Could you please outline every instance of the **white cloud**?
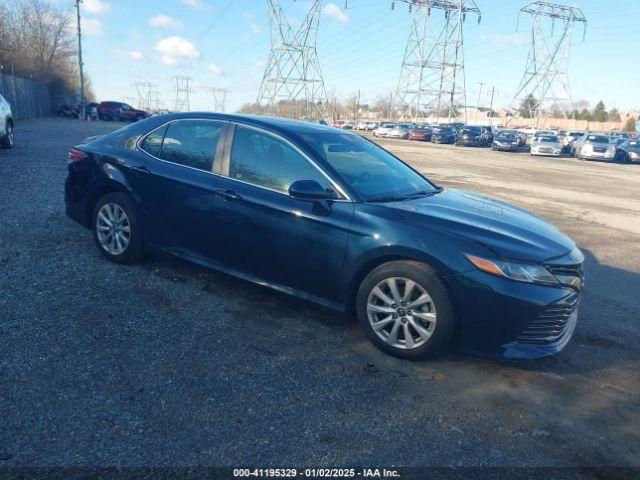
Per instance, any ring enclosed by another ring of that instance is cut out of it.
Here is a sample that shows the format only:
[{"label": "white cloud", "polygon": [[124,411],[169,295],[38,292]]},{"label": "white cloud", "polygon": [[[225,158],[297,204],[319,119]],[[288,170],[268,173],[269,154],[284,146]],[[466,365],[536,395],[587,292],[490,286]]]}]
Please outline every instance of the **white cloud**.
[{"label": "white cloud", "polygon": [[130,50],[116,49],[115,48],[115,53],[120,56],[123,57],[133,60],[138,61],[144,60],[145,56],[143,52],[139,50],[135,49]]},{"label": "white cloud", "polygon": [[340,8],[340,7],[333,3],[327,3],[323,9],[323,14],[328,17],[336,21],[344,23],[348,21],[349,18],[347,13]]},{"label": "white cloud", "polygon": [[167,65],[173,66],[177,66],[182,64],[186,61],[200,58],[201,53],[193,43],[179,36],[172,36],[159,41],[155,44],[155,50],[161,54],[161,61]]},{"label": "white cloud", "polygon": [[81,25],[82,33],[89,36],[96,35],[94,36],[102,35],[102,24],[98,19],[81,18]]},{"label": "white cloud", "polygon": [[111,8],[111,3],[100,0],[83,0],[82,5],[83,10],[91,14],[95,14],[99,15],[106,14]]},{"label": "white cloud", "polygon": [[214,63],[210,63],[208,67],[209,71],[217,75],[219,75],[223,73],[223,71],[219,66]]},{"label": "white cloud", "polygon": [[261,29],[259,25],[256,22],[252,21],[250,23],[250,27],[253,34],[260,34],[262,30]]},{"label": "white cloud", "polygon": [[133,49],[135,50],[130,50],[126,52],[125,53],[127,57],[133,60],[139,61],[140,60],[144,60],[144,53],[139,50],[137,50]]},{"label": "white cloud", "polygon": [[169,16],[163,14],[159,14],[155,16],[150,18],[148,22],[150,26],[155,27],[181,27],[183,23]]},{"label": "white cloud", "polygon": [[181,3],[191,8],[207,10],[210,10],[214,8],[210,5],[206,3],[201,0],[181,0]]}]

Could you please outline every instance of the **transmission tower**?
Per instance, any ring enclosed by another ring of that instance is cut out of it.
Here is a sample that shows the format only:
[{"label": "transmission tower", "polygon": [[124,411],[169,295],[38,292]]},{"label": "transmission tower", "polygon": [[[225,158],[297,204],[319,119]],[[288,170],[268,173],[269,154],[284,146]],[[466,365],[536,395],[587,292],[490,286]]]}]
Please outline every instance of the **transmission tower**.
[{"label": "transmission tower", "polygon": [[216,112],[225,113],[226,107],[226,100],[230,93],[230,90],[226,88],[219,88],[213,87],[209,89],[211,94],[213,105],[213,111]]},{"label": "transmission tower", "polygon": [[149,82],[135,82],[133,85],[137,94],[137,104],[138,108],[148,111],[156,111],[159,95],[159,93],[156,85]]},{"label": "transmission tower", "polygon": [[[562,106],[568,107],[572,105],[572,99],[569,85],[568,68],[574,27],[576,23],[582,24],[584,40],[586,33],[586,26],[587,20],[579,8],[539,1],[535,1],[521,8],[518,14],[518,22],[523,13],[532,15],[531,39],[525,72],[511,104],[511,108],[516,108],[522,100],[532,96],[534,101],[529,102],[530,108],[529,114],[531,118],[535,118],[537,126],[544,111],[551,106],[557,107]],[[558,35],[554,33],[559,29]]]},{"label": "transmission tower", "polygon": [[474,14],[480,23],[480,11],[473,0],[397,0],[409,4],[411,18],[411,28],[406,47],[394,102],[394,108],[400,117],[414,119],[431,115],[446,116],[450,122],[463,107],[466,121],[466,90],[464,70],[463,39],[463,23],[466,19],[467,14]]},{"label": "transmission tower", "polygon": [[258,96],[257,103],[271,113],[308,118],[329,118],[327,97],[316,49],[316,44],[322,0],[312,0],[310,8],[302,24],[294,31],[286,18],[278,0],[268,0],[271,41],[271,49]]},{"label": "transmission tower", "polygon": [[177,112],[186,112],[190,111],[190,95],[192,91],[191,86],[193,79],[190,77],[181,75],[173,77],[175,90],[174,111]]}]

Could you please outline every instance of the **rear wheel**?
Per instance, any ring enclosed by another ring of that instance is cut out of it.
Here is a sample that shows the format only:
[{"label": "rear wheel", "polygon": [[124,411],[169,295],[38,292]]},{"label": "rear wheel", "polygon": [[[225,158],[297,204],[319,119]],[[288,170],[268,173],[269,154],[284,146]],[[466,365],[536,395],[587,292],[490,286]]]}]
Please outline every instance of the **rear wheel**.
[{"label": "rear wheel", "polygon": [[456,321],[453,306],[446,288],[436,272],[426,264],[412,261],[394,261],[379,266],[367,275],[361,284],[357,296],[357,313],[360,324],[369,338],[378,348],[391,355],[402,358],[413,359],[431,357],[440,352],[452,339],[456,329]]},{"label": "rear wheel", "polygon": [[12,121],[9,119],[6,123],[5,134],[0,142],[0,146],[4,149],[12,149],[14,146],[14,129]]},{"label": "rear wheel", "polygon": [[93,226],[94,238],[102,254],[108,259],[116,263],[131,263],[138,259],[142,252],[142,232],[135,206],[128,196],[120,192],[113,192],[102,197],[95,206],[93,217]]}]

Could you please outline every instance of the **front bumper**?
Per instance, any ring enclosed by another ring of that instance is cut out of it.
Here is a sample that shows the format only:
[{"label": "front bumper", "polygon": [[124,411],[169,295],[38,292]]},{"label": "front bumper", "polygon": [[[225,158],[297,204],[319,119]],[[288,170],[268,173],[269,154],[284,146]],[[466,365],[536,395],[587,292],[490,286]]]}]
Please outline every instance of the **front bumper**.
[{"label": "front bumper", "polygon": [[505,143],[493,143],[493,147],[495,150],[506,151],[517,151],[519,146],[518,143],[509,144]]},{"label": "front bumper", "polygon": [[554,354],[563,349],[570,340],[577,322],[577,308],[580,297],[580,293],[569,287],[550,287],[519,282],[497,277],[480,271],[476,270],[448,276],[447,281],[456,299],[460,321],[459,350],[465,353],[482,357],[499,359],[514,358],[535,359]]},{"label": "front bumper", "polygon": [[531,155],[542,156],[550,156],[559,157],[561,154],[561,150],[556,150],[556,151],[549,149],[531,149]]}]

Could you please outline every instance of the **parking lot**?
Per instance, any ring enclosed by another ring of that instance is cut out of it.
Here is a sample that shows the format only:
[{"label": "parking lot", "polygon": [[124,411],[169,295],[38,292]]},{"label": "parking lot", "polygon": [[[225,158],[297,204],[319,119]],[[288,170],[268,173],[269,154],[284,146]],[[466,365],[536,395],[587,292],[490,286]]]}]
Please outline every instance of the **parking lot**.
[{"label": "parking lot", "polygon": [[0,409],[0,466],[157,466],[161,467],[270,465],[341,466],[640,466],[640,166],[580,161],[397,140],[378,140],[381,144],[443,186],[476,191],[505,200],[545,217],[578,242],[586,257],[586,282],[577,331],[566,349],[557,356],[534,362],[493,362],[471,358],[450,350],[434,361],[408,362],[383,355],[363,336],[355,320],[272,291],[171,258],[149,257],[132,267],[110,264],[97,252],[90,234],[64,215],[63,188],[68,148],[84,138],[118,128],[118,123],[47,119],[18,123],[14,151],[0,151]]}]

